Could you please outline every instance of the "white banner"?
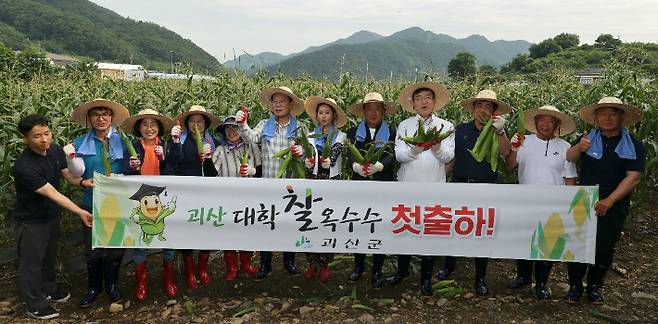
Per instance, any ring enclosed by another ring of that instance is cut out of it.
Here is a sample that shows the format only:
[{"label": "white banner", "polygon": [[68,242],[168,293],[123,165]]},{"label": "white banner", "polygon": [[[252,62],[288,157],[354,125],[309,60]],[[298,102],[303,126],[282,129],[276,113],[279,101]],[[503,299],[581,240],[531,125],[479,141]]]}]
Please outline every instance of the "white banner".
[{"label": "white banner", "polygon": [[598,187],[392,182],[280,179],[176,177],[172,176],[103,176],[95,174],[94,207],[93,247],[120,247],[270,251],[443,255],[516,259],[542,259],[594,263],[596,227],[593,205],[598,199]]}]

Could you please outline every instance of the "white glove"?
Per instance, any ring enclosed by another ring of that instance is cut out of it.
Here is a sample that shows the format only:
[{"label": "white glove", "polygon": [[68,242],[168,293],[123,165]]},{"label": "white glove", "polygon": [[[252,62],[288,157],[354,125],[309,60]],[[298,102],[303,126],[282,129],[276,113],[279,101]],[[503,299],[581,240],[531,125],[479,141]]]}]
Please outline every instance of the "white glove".
[{"label": "white glove", "polygon": [[256,169],[248,164],[242,164],[240,168],[239,172],[242,177],[254,176],[256,172]]},{"label": "white glove", "polygon": [[139,170],[141,165],[141,162],[139,158],[137,157],[130,157],[130,159],[129,163],[132,170]]},{"label": "white glove", "polygon": [[524,136],[518,133],[515,133],[510,142],[511,142],[511,150],[517,152],[522,145],[523,145],[524,137]]},{"label": "white glove", "polygon": [[312,157],[308,157],[304,160],[305,166],[308,169],[313,169],[315,164],[315,157],[311,156]]},{"label": "white glove", "polygon": [[175,144],[180,142],[180,135],[182,132],[182,127],[177,125],[178,126],[173,126],[171,130],[171,136]]},{"label": "white glove", "polygon": [[357,173],[358,174],[363,177],[367,177],[365,174],[363,166],[361,164],[354,162],[352,165],[353,171]]},{"label": "white glove", "polygon": [[209,158],[211,157],[213,152],[212,151],[212,147],[210,143],[205,143],[203,147],[203,154],[205,158]]},{"label": "white glove", "polygon": [[438,143],[431,146],[431,151],[432,149],[433,153],[439,153],[441,149],[441,142]]},{"label": "white glove", "polygon": [[410,149],[410,152],[413,157],[416,157],[421,153],[425,151],[425,148],[416,145],[412,145]]},{"label": "white glove", "polygon": [[373,164],[370,164],[369,170],[369,175],[373,175],[378,172],[382,171],[384,168],[383,164],[378,161]]},{"label": "white glove", "polygon": [[71,159],[75,157],[75,148],[72,142],[69,144],[63,147],[63,150],[67,158]]},{"label": "white glove", "polygon": [[506,122],[506,118],[501,115],[494,115],[493,117],[493,121],[492,125],[496,130],[498,134],[504,130],[504,126]]},{"label": "white glove", "polygon": [[247,120],[248,115],[249,114],[244,111],[240,110],[236,113],[235,117],[238,124],[245,124]]},{"label": "white glove", "polygon": [[81,177],[85,170],[85,166],[84,161],[81,157],[75,157],[75,149],[72,143],[65,146],[63,150],[66,156],[67,164],[67,168],[73,175],[77,177]]},{"label": "white glove", "polygon": [[154,148],[155,153],[156,155],[161,161],[164,160],[164,150],[162,146],[158,145],[157,144]]},{"label": "white glove", "polygon": [[291,147],[291,151],[295,156],[299,157],[302,157],[304,153],[303,149],[301,145],[294,145]]},{"label": "white glove", "polygon": [[329,169],[331,166],[331,162],[330,158],[326,157],[320,157],[321,167],[325,169]]}]

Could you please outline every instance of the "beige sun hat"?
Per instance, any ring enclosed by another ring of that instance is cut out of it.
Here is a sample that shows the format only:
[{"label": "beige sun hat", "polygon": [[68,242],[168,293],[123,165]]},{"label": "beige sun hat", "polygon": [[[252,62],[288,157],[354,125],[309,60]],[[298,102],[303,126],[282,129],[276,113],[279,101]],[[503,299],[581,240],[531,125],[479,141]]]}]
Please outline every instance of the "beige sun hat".
[{"label": "beige sun hat", "polygon": [[141,134],[137,134],[133,133],[135,125],[143,119],[147,118],[151,118],[159,121],[163,129],[158,132],[162,134],[169,132],[173,126],[174,122],[169,118],[161,114],[157,111],[151,108],[147,108],[140,111],[135,115],[125,120],[121,125],[122,130],[128,133],[130,133],[141,138]]},{"label": "beige sun hat", "polygon": [[91,126],[88,122],[88,112],[94,108],[105,108],[109,109],[113,112],[112,125],[117,126],[121,124],[125,120],[130,117],[130,112],[126,107],[119,103],[106,99],[98,98],[81,104],[73,111],[71,116],[74,121],[85,127]]},{"label": "beige sun hat", "polygon": [[399,101],[401,105],[406,111],[414,113],[413,102],[413,94],[417,89],[426,88],[431,90],[434,92],[435,104],[434,111],[438,110],[445,106],[448,102],[450,98],[450,95],[448,91],[442,84],[435,82],[423,81],[425,82],[419,82],[409,85],[402,90],[400,94]]},{"label": "beige sun hat", "polygon": [[203,106],[198,105],[194,105],[189,108],[189,110],[178,115],[175,119],[180,121],[183,128],[188,128],[184,121],[188,116],[192,115],[197,114],[205,116],[210,120],[210,125],[206,128],[209,130],[215,129],[221,122],[219,118],[208,112]]},{"label": "beige sun hat", "polygon": [[363,111],[365,104],[375,102],[382,103],[385,111],[384,110],[385,115],[393,115],[397,112],[397,107],[393,102],[384,101],[383,97],[380,93],[376,92],[370,92],[365,95],[363,100],[359,103],[351,105],[348,109],[349,112],[358,117],[363,118],[364,116],[364,111]]},{"label": "beige sun hat", "polygon": [[576,123],[572,118],[555,107],[550,105],[546,105],[539,108],[525,110],[525,116],[524,123],[527,130],[533,133],[537,132],[535,121],[535,116],[546,115],[552,116],[560,120],[560,124],[555,131],[555,135],[560,136],[566,135],[571,133],[576,130]]},{"label": "beige sun hat", "polygon": [[480,91],[474,98],[465,99],[460,102],[461,106],[468,112],[473,112],[474,107],[473,106],[476,101],[487,101],[492,102],[497,104],[496,113],[501,114],[507,114],[512,112],[512,107],[508,104],[504,102],[497,99],[497,95],[494,91],[485,89]]},{"label": "beige sun hat", "polygon": [[307,98],[304,102],[304,107],[306,112],[316,125],[318,124],[317,115],[317,111],[318,105],[322,104],[326,104],[330,106],[335,110],[336,114],[335,118],[334,123],[338,128],[345,126],[348,120],[346,113],[339,106],[334,99],[317,96],[312,96]]},{"label": "beige sun hat", "polygon": [[263,105],[267,107],[271,110],[272,108],[271,99],[274,94],[280,93],[285,95],[289,97],[292,101],[290,105],[291,112],[296,116],[298,116],[304,112],[304,102],[300,98],[296,96],[290,88],[284,86],[275,87],[267,88],[263,89],[260,95],[260,99]]},{"label": "beige sun hat", "polygon": [[594,116],[597,109],[607,107],[617,108],[624,111],[623,122],[624,126],[630,126],[635,124],[643,119],[643,113],[641,109],[623,103],[621,99],[614,97],[603,97],[598,103],[582,107],[579,112],[580,117],[586,122],[595,126]]}]

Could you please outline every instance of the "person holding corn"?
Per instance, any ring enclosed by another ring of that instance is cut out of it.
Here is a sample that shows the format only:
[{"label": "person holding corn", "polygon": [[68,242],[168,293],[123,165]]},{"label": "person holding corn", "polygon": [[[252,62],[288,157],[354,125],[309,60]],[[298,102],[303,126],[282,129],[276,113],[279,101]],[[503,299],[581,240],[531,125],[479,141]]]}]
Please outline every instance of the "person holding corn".
[{"label": "person holding corn", "polygon": [[[253,130],[247,123],[248,113],[245,107],[236,113],[236,119],[242,139],[248,144],[261,143],[263,178],[274,178],[281,164],[281,159],[272,156],[282,150],[290,148],[292,153],[299,158],[305,154],[302,146],[294,142],[298,134],[298,122],[296,117],[304,111],[304,102],[294,94],[290,88],[283,86],[262,89],[260,96],[261,104],[270,110],[271,116],[267,119],[261,120]],[[261,262],[259,271],[255,275],[256,280],[263,280],[271,271],[272,252],[262,251],[260,255]],[[297,275],[301,274],[295,263],[295,252],[283,252],[283,267],[290,275]]]},{"label": "person holding corn", "polygon": [[[497,99],[497,95],[494,91],[485,89],[479,92],[475,97],[462,100],[459,104],[474,118],[469,122],[458,125],[455,134],[455,148],[454,159],[448,166],[448,170],[452,170],[452,177],[451,182],[458,183],[497,183],[497,172],[490,162],[483,160],[479,162],[468,152],[473,149],[488,120],[491,119],[491,126],[494,133],[494,140],[498,143],[500,155],[506,157],[510,152],[510,143],[505,133],[504,127],[506,120],[502,115],[512,112],[512,108],[509,104]],[[475,291],[480,296],[485,296],[490,293],[486,282],[486,272],[489,258],[474,258],[475,270]],[[438,271],[436,275],[439,280],[443,280],[449,277],[454,271],[457,258],[448,255],[444,261],[443,269]],[[496,162],[499,156],[495,156]]]},{"label": "person holding corn", "polygon": [[[304,162],[306,168],[311,170],[310,179],[340,179],[342,170],[342,152],[346,139],[346,134],[339,130],[347,123],[347,116],[334,99],[317,96],[311,96],[306,99],[304,103],[305,110],[316,126],[309,141],[313,147],[314,153],[305,158]],[[330,276],[330,272],[328,265],[333,259],[334,253],[306,253],[309,266],[304,274],[307,280],[312,280],[319,267],[319,281],[326,282]]]},{"label": "person holding corn", "polygon": [[[362,119],[358,125],[348,130],[347,135],[348,140],[352,141],[357,149],[367,150],[369,145],[374,145],[378,149],[395,141],[395,128],[384,122],[384,115],[390,116],[394,115],[397,109],[396,105],[390,102],[386,102],[381,94],[376,92],[370,92],[365,95],[361,103],[355,104],[348,108],[349,112]],[[394,168],[396,161],[394,153],[390,151],[385,153],[379,161],[373,161],[367,165],[357,163],[353,155],[349,154],[348,159],[353,171],[352,180],[396,181],[396,177]],[[371,287],[380,289],[383,282],[382,271],[385,255],[375,254],[373,258]],[[365,254],[354,254],[354,269],[349,276],[349,281],[358,281],[365,271]]]},{"label": "person holding corn", "polygon": [[[228,116],[217,128],[217,132],[221,139],[221,143],[214,152],[212,156],[214,168],[206,173],[210,175],[214,174],[219,177],[254,177],[259,178],[262,176],[261,153],[257,145],[253,144],[246,144],[240,135],[237,122],[235,116]],[[227,271],[225,278],[228,282],[236,279],[238,274],[239,269],[253,277],[257,273],[258,269],[252,265],[252,258],[253,252],[249,251],[239,251],[224,250],[224,259]],[[238,266],[238,254],[240,261],[240,269]]]},{"label": "person holding corn", "polygon": [[[453,160],[455,152],[455,140],[453,124],[436,116],[434,112],[439,110],[448,103],[450,96],[446,88],[438,82],[419,82],[407,86],[401,91],[399,101],[404,110],[417,114],[402,121],[398,127],[395,143],[395,156],[400,165],[397,175],[398,181],[437,182],[446,182],[446,175],[445,168],[446,164]],[[431,278],[434,256],[421,256],[421,294],[425,296],[432,296]],[[443,134],[450,134],[442,140],[429,143],[409,144],[403,139],[420,132],[420,126],[427,130],[434,129]],[[408,277],[408,272],[411,255],[397,255],[398,270],[393,276],[386,278],[387,283],[394,285]]]},{"label": "person holding corn", "polygon": [[[165,155],[164,143],[160,138],[173,127],[173,121],[152,108],[146,108],[124,121],[121,126],[124,132],[131,134],[137,138],[131,144],[141,163],[140,168],[136,169],[126,166],[126,175],[163,175],[168,161]],[[148,254],[148,249],[133,249],[133,261],[135,265],[135,276],[136,280],[135,297],[137,301],[142,301],[146,298],[148,291],[146,261]],[[174,277],[175,249],[162,249],[163,265],[163,279],[166,295],[172,298],[176,296],[178,291]]]},{"label": "person holding corn", "polygon": [[[215,174],[206,174],[205,170],[214,168],[211,156],[220,142],[210,135],[209,130],[217,127],[220,122],[219,118],[208,112],[202,105],[192,105],[187,111],[180,114],[176,117],[176,125],[171,128],[171,140],[167,146],[167,152],[168,162],[166,166],[166,174],[182,176],[215,176]],[[210,277],[208,271],[208,263],[210,251],[198,251],[198,264],[195,270],[193,250],[182,250],[186,277],[186,284],[188,288],[193,289],[197,287],[197,273],[202,284],[206,285],[210,283]]]},{"label": "person holding corn", "polygon": [[[86,134],[75,139],[72,144],[67,145],[64,150],[68,157],[67,162],[69,170],[75,175],[82,177],[80,185],[85,187],[81,207],[91,213],[93,200],[93,177],[96,172],[109,176],[111,174],[123,174],[125,170],[125,159],[130,159],[129,165],[133,168],[141,166],[138,158],[129,158],[123,142],[115,127],[119,125],[126,119],[130,117],[130,113],[126,107],[113,101],[102,99],[94,99],[78,106],[72,113],[72,120],[89,129]],[[102,292],[103,284],[111,302],[119,302],[122,298],[118,284],[121,262],[125,250],[117,248],[108,249],[104,248],[98,248],[92,249],[91,242],[92,235],[91,228],[83,225],[82,229],[88,277],[88,291],[80,302],[80,307],[87,307],[94,303],[98,295]]]},{"label": "person holding corn", "polygon": [[[525,111],[523,125],[533,135],[525,136],[521,133],[515,133],[511,141],[511,152],[506,159],[507,170],[512,170],[518,166],[518,174],[519,184],[550,185],[575,185],[577,176],[575,164],[566,160],[566,153],[571,144],[559,138],[575,131],[576,125],[573,119],[553,106],[547,105],[538,108]],[[533,264],[535,276],[535,292],[538,299],[545,300],[551,297],[547,284],[553,262],[524,260],[519,259],[517,263],[517,271],[516,278],[508,284],[508,288],[517,289],[530,286],[532,281]]]},{"label": "person holding corn", "polygon": [[587,297],[593,304],[601,304],[605,301],[602,290],[605,274],[612,264],[615,246],[620,237],[629,210],[631,193],[641,180],[641,175],[645,168],[646,155],[643,143],[630,134],[628,128],[641,121],[643,117],[642,110],[624,103],[617,97],[604,97],[596,104],[585,106],[580,109],[579,114],[584,121],[595,126],[592,130],[583,133],[579,141],[567,151],[567,160],[574,162],[580,161],[580,185],[599,186],[599,199],[594,206],[597,217],[596,249],[595,264],[568,263],[570,289],[565,299],[572,304],[578,302],[583,293],[583,279],[587,273]]}]

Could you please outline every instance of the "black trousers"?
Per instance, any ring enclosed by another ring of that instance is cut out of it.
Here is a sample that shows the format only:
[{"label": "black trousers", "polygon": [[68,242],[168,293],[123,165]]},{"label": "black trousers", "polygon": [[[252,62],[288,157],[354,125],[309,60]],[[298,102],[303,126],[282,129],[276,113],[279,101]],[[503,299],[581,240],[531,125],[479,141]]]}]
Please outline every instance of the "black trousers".
[{"label": "black trousers", "polygon": [[[487,269],[489,258],[484,258],[477,257],[473,258],[476,272],[476,279],[481,278],[485,278]],[[450,272],[454,271],[457,261],[457,257],[450,256],[446,256],[444,262],[444,269],[446,269]]]},{"label": "black trousers", "polygon": [[55,294],[57,290],[57,285],[55,279],[55,261],[57,253],[57,246],[60,230],[60,223],[59,216],[44,223],[31,224],[27,223],[20,223],[16,224],[14,231],[19,261],[19,287],[21,294],[29,309],[39,309],[48,306],[46,295],[51,294]]},{"label": "black trousers", "polygon": [[530,260],[518,259],[517,262],[517,277],[521,277],[530,280],[532,279],[533,265],[534,267],[535,279],[536,283],[541,283],[546,284],[548,280],[553,263],[554,262],[549,261],[537,260]]},{"label": "black trousers", "polygon": [[591,265],[580,263],[568,263],[569,280],[571,285],[580,286],[586,274],[588,285],[592,284],[603,285],[603,279],[608,270],[612,266],[615,245],[620,238],[629,209],[614,205],[604,216],[597,218],[597,230],[596,247],[595,264]]}]

